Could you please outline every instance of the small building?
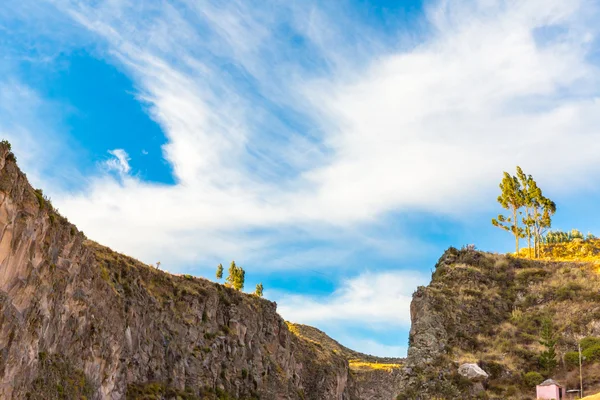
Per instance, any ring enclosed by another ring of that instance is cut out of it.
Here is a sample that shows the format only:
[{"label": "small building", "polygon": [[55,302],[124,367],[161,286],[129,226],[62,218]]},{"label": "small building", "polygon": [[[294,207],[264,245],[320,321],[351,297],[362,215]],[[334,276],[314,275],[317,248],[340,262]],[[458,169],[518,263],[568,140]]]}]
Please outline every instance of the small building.
[{"label": "small building", "polygon": [[539,400],[559,400],[564,398],[564,388],[560,384],[555,381],[551,379],[547,379],[539,385],[536,386],[536,398]]}]

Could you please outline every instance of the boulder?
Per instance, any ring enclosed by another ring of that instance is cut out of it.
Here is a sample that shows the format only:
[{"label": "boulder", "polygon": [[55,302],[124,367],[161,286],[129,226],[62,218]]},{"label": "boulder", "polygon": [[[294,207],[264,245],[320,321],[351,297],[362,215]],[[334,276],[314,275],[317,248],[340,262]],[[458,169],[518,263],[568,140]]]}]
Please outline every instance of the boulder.
[{"label": "boulder", "polygon": [[479,382],[483,381],[488,378],[489,375],[475,363],[466,363],[459,366],[458,372],[461,376],[465,377],[471,381],[475,382]]}]

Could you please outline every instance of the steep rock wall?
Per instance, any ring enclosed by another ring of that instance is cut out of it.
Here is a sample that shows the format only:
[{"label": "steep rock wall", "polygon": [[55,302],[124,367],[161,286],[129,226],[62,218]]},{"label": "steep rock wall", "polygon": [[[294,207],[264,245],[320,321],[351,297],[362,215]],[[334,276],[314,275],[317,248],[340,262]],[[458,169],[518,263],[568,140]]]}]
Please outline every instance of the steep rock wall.
[{"label": "steep rock wall", "polygon": [[90,241],[71,224],[54,210],[49,202],[29,185],[25,176],[18,168],[7,146],[0,146],[0,398],[29,398],[36,399],[73,398],[115,399],[143,397],[150,393],[158,398],[337,399],[342,400],[359,398],[346,360],[335,354],[327,354],[291,334],[272,302],[238,292],[202,279],[167,274]]}]

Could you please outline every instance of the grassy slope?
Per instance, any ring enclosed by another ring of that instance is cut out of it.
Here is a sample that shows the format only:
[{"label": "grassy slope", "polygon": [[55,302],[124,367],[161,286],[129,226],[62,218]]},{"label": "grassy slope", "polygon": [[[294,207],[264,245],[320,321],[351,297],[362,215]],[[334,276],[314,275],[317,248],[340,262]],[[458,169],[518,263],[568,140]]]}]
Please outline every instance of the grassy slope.
[{"label": "grassy slope", "polygon": [[[557,349],[559,365],[549,376],[561,380],[570,387],[575,387],[578,378],[573,368],[561,361],[564,354],[577,348],[577,338],[593,335],[600,335],[600,278],[597,265],[587,259],[583,262],[567,262],[552,260],[532,260],[468,251],[455,251],[453,262],[439,264],[427,289],[435,298],[435,307],[443,313],[449,335],[448,360],[459,364],[465,362],[479,362],[491,375],[488,392],[499,398],[519,398],[516,393],[526,393],[532,391],[522,380],[522,374],[529,371],[539,371],[538,358],[543,348],[539,342],[542,320],[548,317],[552,319],[558,340]],[[588,391],[600,380],[600,368],[596,363],[584,367]],[[579,260],[577,254],[569,253],[580,246],[564,246],[560,250],[562,259]]]},{"label": "grassy slope", "polygon": [[326,350],[340,355],[349,361],[349,367],[355,371],[379,369],[388,371],[401,368],[402,364],[404,360],[400,358],[387,358],[377,357],[361,353],[350,349],[340,344],[328,336],[323,332],[313,327],[305,325],[287,322],[288,327],[291,332],[297,336],[303,339],[316,344]]}]

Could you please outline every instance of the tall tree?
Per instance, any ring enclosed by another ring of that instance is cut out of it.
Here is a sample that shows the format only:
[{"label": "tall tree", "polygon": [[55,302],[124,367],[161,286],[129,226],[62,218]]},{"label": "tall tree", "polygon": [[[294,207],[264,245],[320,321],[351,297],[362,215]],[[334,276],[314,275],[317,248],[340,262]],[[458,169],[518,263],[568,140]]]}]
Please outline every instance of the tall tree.
[{"label": "tall tree", "polygon": [[258,283],[256,286],[255,293],[256,296],[261,297],[263,296],[263,285],[262,283]]},{"label": "tall tree", "polygon": [[524,195],[521,189],[521,186],[517,177],[512,176],[508,173],[504,171],[504,176],[499,186],[501,190],[501,194],[497,199],[502,207],[510,211],[511,215],[507,217],[501,214],[496,218],[492,219],[492,224],[502,229],[512,233],[515,237],[516,254],[519,252],[519,240],[523,235],[523,229],[519,227],[519,219],[518,221],[519,210],[525,203]]},{"label": "tall tree", "polygon": [[236,281],[234,285],[234,288],[239,291],[243,290],[245,282],[245,271],[242,267],[238,267],[238,272]]},{"label": "tall tree", "polygon": [[530,206],[531,211],[529,221],[532,227],[532,231],[534,239],[535,257],[540,258],[540,246],[544,234],[551,226],[551,217],[556,211],[556,204],[548,198],[544,196],[536,181],[529,174],[527,181],[528,181],[527,186],[528,191],[527,196]]},{"label": "tall tree", "polygon": [[536,257],[540,258],[541,254],[541,244],[543,236],[551,227],[552,223],[552,217],[556,211],[556,205],[553,201],[548,198],[541,196],[540,205],[541,211],[536,218],[535,228],[536,230]]},{"label": "tall tree", "polygon": [[552,321],[549,317],[542,320],[542,328],[539,343],[546,348],[540,355],[539,360],[540,366],[547,376],[556,368],[557,364],[555,346],[556,348],[557,340],[554,331]]},{"label": "tall tree", "polygon": [[242,268],[237,266],[234,261],[232,261],[229,268],[228,273],[226,280],[227,284],[237,290],[243,290],[244,286],[245,276],[245,272]]},{"label": "tall tree", "polygon": [[521,188],[523,203],[525,210],[525,214],[522,220],[524,227],[524,234],[527,239],[529,258],[532,258],[532,251],[531,240],[534,233],[534,226],[535,224],[533,216],[533,211],[535,200],[535,193],[532,189],[531,185],[535,183],[531,175],[527,176],[519,166],[516,167],[517,173],[517,178]]},{"label": "tall tree", "polygon": [[221,263],[217,266],[216,274],[216,278],[219,280],[222,279],[223,275],[223,267]]}]

